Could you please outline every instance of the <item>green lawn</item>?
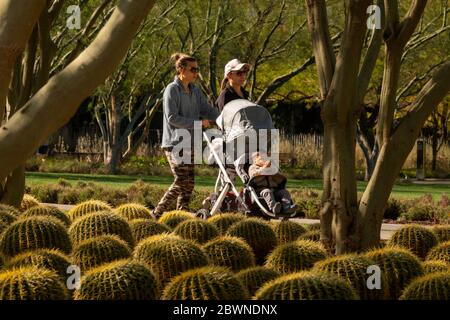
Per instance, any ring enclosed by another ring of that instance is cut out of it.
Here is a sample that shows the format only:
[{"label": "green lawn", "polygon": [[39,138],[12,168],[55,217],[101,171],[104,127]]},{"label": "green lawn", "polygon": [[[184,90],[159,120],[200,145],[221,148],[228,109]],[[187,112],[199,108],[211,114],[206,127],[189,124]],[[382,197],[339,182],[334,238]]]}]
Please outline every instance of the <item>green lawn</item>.
[{"label": "green lawn", "polygon": [[[173,182],[173,176],[135,176],[113,175],[78,174],[56,173],[48,173],[28,172],[26,175],[26,183],[30,186],[40,184],[54,183],[60,178],[73,182],[80,181],[99,183],[110,187],[121,188],[125,188],[138,179],[140,179],[150,184],[169,185]],[[443,194],[450,195],[450,185],[436,184],[431,184],[423,185],[408,183],[397,183],[394,187],[392,195],[397,198],[412,198],[419,197],[427,193],[432,194],[435,200]],[[288,188],[296,188],[305,187],[318,190],[322,190],[322,180],[304,180],[288,179]],[[215,177],[203,176],[196,178],[196,187],[200,189],[213,189],[215,182]],[[358,182],[358,192],[362,192],[367,184],[366,182]],[[238,182],[238,186],[242,185]]]}]

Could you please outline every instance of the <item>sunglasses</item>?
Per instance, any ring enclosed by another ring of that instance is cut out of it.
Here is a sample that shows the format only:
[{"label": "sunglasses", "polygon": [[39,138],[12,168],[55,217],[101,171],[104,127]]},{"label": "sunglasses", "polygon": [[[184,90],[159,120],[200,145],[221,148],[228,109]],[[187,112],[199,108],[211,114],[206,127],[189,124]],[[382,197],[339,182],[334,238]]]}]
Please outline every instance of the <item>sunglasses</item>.
[{"label": "sunglasses", "polygon": [[200,69],[199,67],[192,67],[188,70],[194,73],[199,73]]}]

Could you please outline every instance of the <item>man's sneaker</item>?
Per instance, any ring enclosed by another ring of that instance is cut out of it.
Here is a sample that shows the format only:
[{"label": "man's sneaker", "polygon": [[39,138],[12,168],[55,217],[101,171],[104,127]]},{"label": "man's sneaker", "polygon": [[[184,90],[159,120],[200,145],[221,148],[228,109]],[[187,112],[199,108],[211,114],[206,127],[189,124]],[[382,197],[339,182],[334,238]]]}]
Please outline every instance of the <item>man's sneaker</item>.
[{"label": "man's sneaker", "polygon": [[272,212],[276,215],[278,215],[280,213],[282,206],[280,202],[276,202],[273,208]]}]

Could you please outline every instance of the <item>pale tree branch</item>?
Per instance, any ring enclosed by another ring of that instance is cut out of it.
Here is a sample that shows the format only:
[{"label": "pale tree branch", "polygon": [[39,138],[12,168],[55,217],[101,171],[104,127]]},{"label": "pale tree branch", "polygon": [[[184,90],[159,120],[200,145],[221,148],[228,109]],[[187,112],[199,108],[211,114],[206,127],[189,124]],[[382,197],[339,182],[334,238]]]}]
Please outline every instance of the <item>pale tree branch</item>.
[{"label": "pale tree branch", "polygon": [[79,53],[85,44],[85,41],[87,41],[86,37],[90,31],[94,28],[95,24],[100,16],[107,7],[111,2],[111,0],[104,0],[94,11],[91,15],[86,24],[84,28],[79,32],[70,40],[66,43],[69,45],[75,42],[75,47],[70,50],[60,61],[55,69],[59,68],[59,69],[63,68],[75,58]]},{"label": "pale tree branch", "polygon": [[384,37],[386,44],[386,52],[384,64],[384,71],[380,103],[380,109],[379,118],[377,126],[377,142],[380,148],[389,140],[392,130],[396,105],[396,97],[399,81],[399,77],[401,66],[401,58],[408,41],[411,37],[421,18],[427,1],[417,0],[412,1],[410,8],[402,21],[398,24],[398,5],[397,1],[385,0],[387,23],[388,30],[385,30]]},{"label": "pale tree branch", "polygon": [[[361,105],[364,101],[364,97],[366,96],[367,91],[379,54],[382,44],[382,38],[383,30],[382,28],[378,29],[374,28],[371,33],[370,41],[361,67],[359,72],[358,79],[358,98],[357,102]],[[381,10],[381,26],[385,25],[384,4],[383,0],[378,0],[377,3]]]},{"label": "pale tree branch", "polygon": [[[400,89],[397,95],[396,99],[397,103],[401,100],[400,99],[406,96],[413,85],[420,81],[422,81],[430,76],[431,73],[438,67],[450,60],[450,55],[443,59],[439,62],[429,67],[427,71],[420,75],[417,75],[414,77]],[[409,95],[417,93],[418,92],[411,92],[413,93],[409,93]]]},{"label": "pale tree branch", "polygon": [[310,57],[299,67],[293,70],[286,74],[280,76],[276,78],[269,83],[264,90],[259,96],[255,103],[259,104],[264,105],[266,100],[271,94],[285,83],[294,77],[302,72],[307,69],[307,67],[313,64],[314,62],[314,57]]},{"label": "pale tree branch", "polygon": [[433,39],[439,35],[449,30],[450,30],[450,25],[446,25],[448,26],[444,26],[432,33],[420,38],[415,41],[411,42],[408,42],[408,43],[402,56],[402,62],[406,57],[409,53],[410,53],[415,49],[420,46]]},{"label": "pale tree branch", "polygon": [[[8,122],[0,131],[0,152],[2,156],[0,171],[0,179],[4,179],[18,164],[23,163],[34,150],[54,132],[68,121],[76,111],[82,101],[94,91],[97,86],[101,84],[120,62],[126,53],[139,26],[146,17],[155,1],[137,1],[121,0],[110,19],[89,47],[84,50],[77,58],[62,71],[53,77],[25,104],[20,113],[14,114]],[[27,30],[22,27],[14,34],[14,38],[24,38],[24,44],[32,30],[34,23]],[[22,6],[15,4],[19,1],[15,0],[11,7],[15,9],[20,8],[21,13],[27,15],[27,10],[22,11]],[[15,20],[15,27],[22,26],[25,20],[21,17]],[[24,7],[30,11],[29,3],[34,3],[38,1],[24,1]],[[0,40],[4,33],[1,29],[0,34]],[[64,108],[61,108],[61,101],[64,101]]]},{"label": "pale tree branch", "polygon": [[423,87],[417,96],[414,102],[410,107],[406,116],[400,122],[394,134],[398,134],[397,131],[401,131],[408,130],[404,128],[413,128],[418,132],[428,117],[431,113],[447,94],[450,90],[450,81],[448,81],[448,76],[450,73],[450,61],[447,61],[446,63],[440,66],[438,70],[434,73],[430,79]]},{"label": "pale tree branch", "polygon": [[312,40],[313,51],[315,55],[315,59],[319,78],[319,84],[322,100],[326,97],[330,87],[335,68],[336,58],[332,48],[325,0],[306,0],[308,15],[308,24]]},{"label": "pale tree branch", "polygon": [[397,38],[399,43],[403,48],[407,42],[411,37],[419,22],[422,16],[426,6],[428,0],[413,0],[413,1],[408,11],[399,26],[399,32]]},{"label": "pale tree branch", "polygon": [[256,87],[257,69],[261,59],[273,35],[280,25],[281,25],[286,5],[286,2],[283,0],[278,16],[276,21],[267,35],[264,40],[262,44],[260,49],[256,55],[249,77],[252,79],[251,84],[250,95],[250,99],[253,99],[255,87]]},{"label": "pale tree branch", "polygon": [[0,90],[0,125],[4,116],[6,99],[8,92],[11,76],[11,71],[17,58],[24,49],[36,23],[40,14],[45,7],[46,1],[42,0],[31,1],[25,0],[4,0],[0,2]]}]

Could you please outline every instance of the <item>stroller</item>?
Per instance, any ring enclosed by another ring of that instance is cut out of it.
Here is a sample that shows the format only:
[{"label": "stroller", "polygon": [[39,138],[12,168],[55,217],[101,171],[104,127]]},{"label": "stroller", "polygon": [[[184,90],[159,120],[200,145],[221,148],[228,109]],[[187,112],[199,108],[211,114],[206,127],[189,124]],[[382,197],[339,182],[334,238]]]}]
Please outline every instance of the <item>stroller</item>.
[{"label": "stroller", "polygon": [[[287,214],[282,211],[277,215],[270,211],[264,201],[250,184],[248,173],[250,165],[250,148],[254,151],[270,151],[272,155],[278,155],[278,137],[269,112],[263,107],[244,99],[237,99],[226,104],[221,114],[216,121],[221,131],[221,136],[211,140],[206,131],[202,133],[210,150],[210,155],[208,161],[210,165],[216,164],[220,170],[217,178],[214,192],[203,203],[203,208],[196,212],[196,216],[201,218],[206,219],[219,212],[241,212],[247,215],[257,216],[266,219],[279,219],[286,220],[296,216],[296,212]],[[244,184],[243,190],[239,192],[228,174],[234,170]],[[278,162],[278,157],[274,160]]]}]

